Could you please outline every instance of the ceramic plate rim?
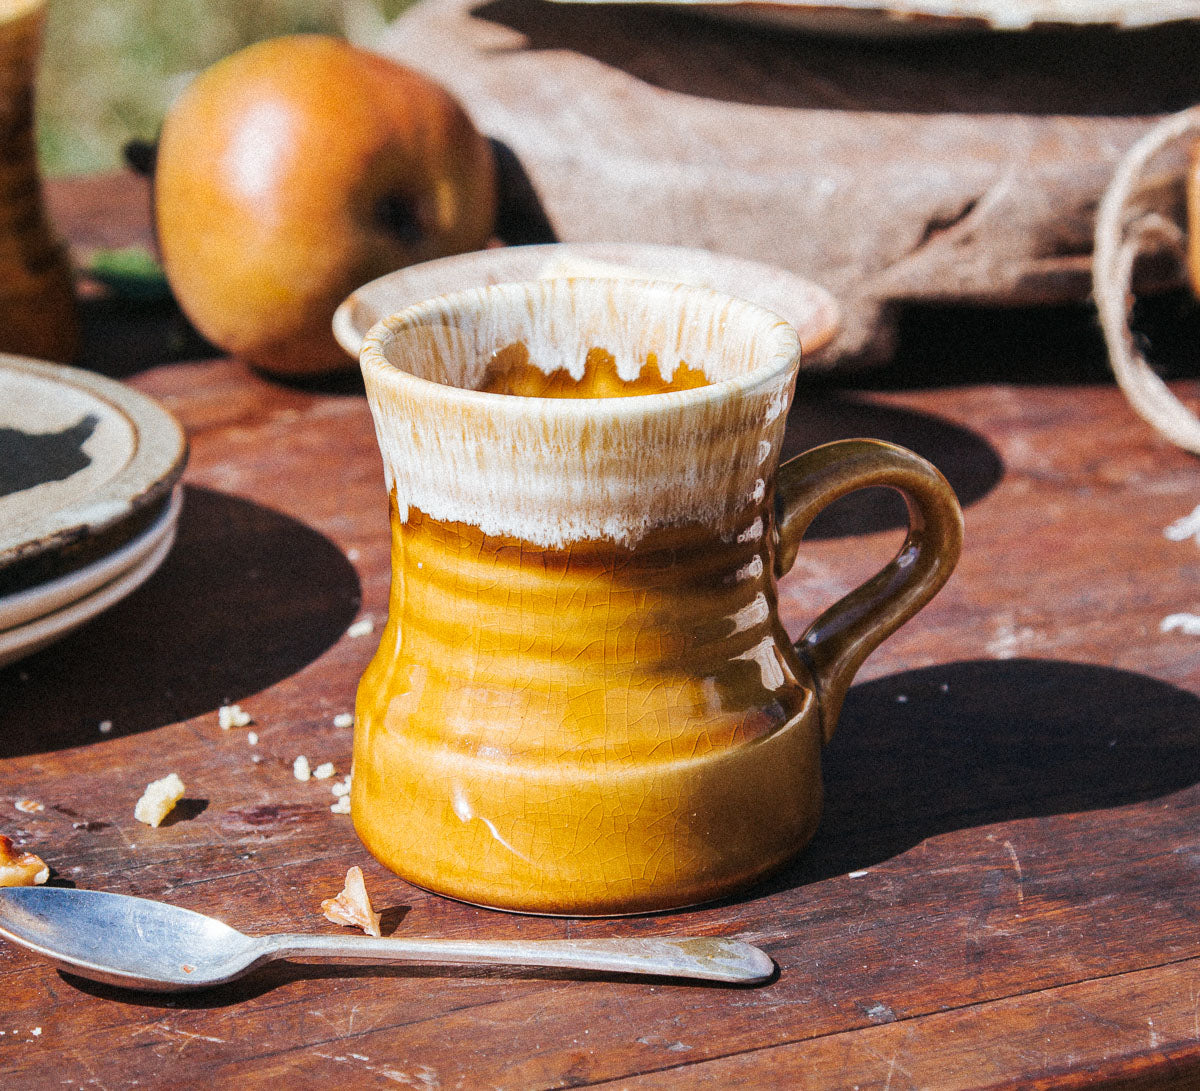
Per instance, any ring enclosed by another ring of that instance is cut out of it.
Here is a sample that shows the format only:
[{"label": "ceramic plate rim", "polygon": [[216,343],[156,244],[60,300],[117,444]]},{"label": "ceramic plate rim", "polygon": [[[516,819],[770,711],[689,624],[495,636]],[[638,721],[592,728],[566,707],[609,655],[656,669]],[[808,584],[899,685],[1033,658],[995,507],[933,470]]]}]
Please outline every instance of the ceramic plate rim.
[{"label": "ceramic plate rim", "polygon": [[[632,243],[551,243],[505,247],[446,257],[396,270],[361,286],[341,303],[333,317],[333,332],[341,347],[357,360],[366,334],[377,320],[411,305],[461,289],[537,278],[538,269],[556,258],[637,266],[639,261],[665,264],[699,259],[715,268],[727,269],[732,279],[738,272],[774,282],[789,281],[811,305],[804,321],[797,321],[794,315],[780,314],[798,330],[804,360],[831,341],[840,327],[840,309],[833,295],[826,288],[793,272],[768,263],[691,247]],[[462,278],[452,287],[438,288],[423,296],[402,286],[427,277],[438,278],[444,284],[457,273]],[[779,307],[749,295],[740,297],[779,314]],[[395,293],[399,302],[378,306],[378,297]],[[730,295],[739,294],[714,284],[714,289]],[[467,280],[474,269],[480,269],[482,275]],[[662,281],[673,280],[665,272]]]},{"label": "ceramic plate rim", "polygon": [[0,535],[0,570],[13,562],[44,554],[108,529],[164,497],[174,486],[183,472],[188,452],[185,434],[179,422],[153,398],[119,381],[75,367],[0,352],[0,368],[75,388],[107,403],[126,417],[134,431],[137,446],[130,460],[116,474],[79,501],[50,511],[18,540]]},{"label": "ceramic plate rim", "polygon": [[132,568],[153,550],[163,535],[167,534],[178,519],[182,505],[182,486],[176,484],[164,509],[146,529],[132,539],[80,569],[0,598],[0,634],[54,612],[83,598]]},{"label": "ceramic plate rim", "polygon": [[1065,5],[1059,0],[1032,0],[1019,9],[1004,0],[837,0],[554,0],[559,3],[581,5],[626,2],[694,10],[733,22],[775,26],[785,29],[867,38],[915,37],[976,31],[1009,33],[1054,28],[1111,27],[1125,31],[1200,19],[1200,5],[1188,0],[1159,0],[1153,3],[1136,3],[1131,0],[1103,0]]},{"label": "ceramic plate rim", "polygon": [[133,592],[159,568],[169,553],[175,541],[177,523],[171,523],[166,534],[145,558],[107,584],[60,609],[41,616],[28,623],[0,632],[0,669],[45,647],[80,627]]}]

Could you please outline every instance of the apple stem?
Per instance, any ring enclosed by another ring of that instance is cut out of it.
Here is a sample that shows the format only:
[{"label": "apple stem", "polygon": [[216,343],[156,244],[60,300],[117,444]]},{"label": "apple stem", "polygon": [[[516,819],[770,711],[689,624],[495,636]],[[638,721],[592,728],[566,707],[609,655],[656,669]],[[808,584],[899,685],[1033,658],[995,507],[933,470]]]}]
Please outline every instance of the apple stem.
[{"label": "apple stem", "polygon": [[497,179],[497,212],[495,233],[501,240],[510,245],[555,243],[559,240],[528,174],[513,150],[496,138],[488,138],[495,160]]}]

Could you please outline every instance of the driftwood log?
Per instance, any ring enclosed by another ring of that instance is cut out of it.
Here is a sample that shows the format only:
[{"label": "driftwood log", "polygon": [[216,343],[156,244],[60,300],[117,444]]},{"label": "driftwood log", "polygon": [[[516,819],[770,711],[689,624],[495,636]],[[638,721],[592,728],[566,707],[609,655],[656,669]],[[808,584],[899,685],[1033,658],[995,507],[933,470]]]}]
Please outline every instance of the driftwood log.
[{"label": "driftwood log", "polygon": [[[883,42],[827,38],[731,25],[677,9],[637,6],[568,5],[532,0],[424,0],[391,26],[378,45],[382,51],[435,77],[462,100],[481,128],[516,154],[556,236],[571,242],[636,241],[707,247],[780,265],[829,287],[843,304],[844,332],[823,357],[828,366],[875,360],[889,347],[895,308],[913,301],[956,301],[1002,305],[1080,301],[1089,298],[1091,241],[1095,208],[1121,154],[1159,117],[1200,100],[1200,26],[1182,23],[1139,32],[1096,28]],[[1143,200],[1176,217],[1181,197],[1177,168],[1165,163]],[[1174,268],[1143,279],[1150,286],[1169,284]]]}]

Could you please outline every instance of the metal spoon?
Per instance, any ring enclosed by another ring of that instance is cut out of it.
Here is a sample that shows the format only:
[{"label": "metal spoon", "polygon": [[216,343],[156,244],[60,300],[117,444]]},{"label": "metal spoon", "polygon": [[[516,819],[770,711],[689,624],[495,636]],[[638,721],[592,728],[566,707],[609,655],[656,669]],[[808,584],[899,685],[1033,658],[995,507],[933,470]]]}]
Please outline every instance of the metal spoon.
[{"label": "metal spoon", "polygon": [[774,963],[763,951],[740,941],[720,938],[684,938],[508,941],[377,938],[315,934],[245,935],[214,918],[161,902],[108,892],[52,887],[0,887],[0,936],[47,957],[70,972],[104,983],[169,993],[230,982],[275,959],[293,956],[377,961],[534,966],[698,979],[744,984],[764,981],[774,973]]}]

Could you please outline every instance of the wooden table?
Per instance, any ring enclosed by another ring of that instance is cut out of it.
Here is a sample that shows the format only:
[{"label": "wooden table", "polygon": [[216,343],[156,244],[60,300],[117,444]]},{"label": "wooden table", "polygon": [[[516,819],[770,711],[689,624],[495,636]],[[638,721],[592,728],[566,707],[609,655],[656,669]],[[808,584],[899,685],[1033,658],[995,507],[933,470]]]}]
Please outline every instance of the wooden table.
[{"label": "wooden table", "polygon": [[[353,381],[310,390],[267,381],[227,358],[170,363],[172,311],[97,301],[88,305],[89,359],[165,402],[187,426],[192,446],[180,539],[162,570],[135,595],[64,642],[0,673],[0,830],[45,856],[59,881],[159,898],[221,916],[246,931],[331,929],[316,909],[356,863],[397,935],[518,937],[731,934],[763,945],[780,967],[775,981],[746,990],[620,979],[565,980],[547,972],[282,966],[224,990],[172,998],[131,994],[65,976],[16,948],[0,944],[0,1073],[4,1087],[230,1086],[480,1088],[882,1087],[907,1088],[1198,1086],[1200,1052],[1200,637],[1159,630],[1168,614],[1200,611],[1200,546],[1162,533],[1200,501],[1195,461],[1158,440],[1103,378],[1101,347],[1085,316],[928,312],[909,321],[896,365],[858,389],[805,385],[790,430],[795,449],[837,435],[868,433],[906,442],[936,460],[960,490],[968,518],[963,564],[936,602],[867,661],[827,756],[828,812],[813,847],[781,877],[725,905],[628,921],[569,921],[489,913],[415,890],[374,863],[332,804],[328,782],[294,780],[296,755],[348,769],[351,733],[332,721],[347,710],[376,638],[345,633],[361,617],[382,623],[388,582],[388,543],[381,469],[364,400]],[[792,631],[896,547],[898,513],[864,493],[824,518],[780,595]],[[144,194],[130,178],[56,186],[55,215],[79,248],[145,238]],[[147,782],[174,769],[189,788],[176,820],[154,830],[133,821],[133,805]],[[253,729],[219,729],[216,708],[233,700],[254,715]],[[44,803],[39,814],[15,810],[21,796]]]}]

